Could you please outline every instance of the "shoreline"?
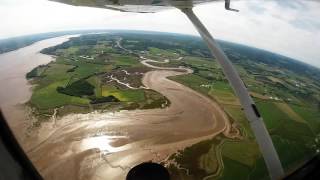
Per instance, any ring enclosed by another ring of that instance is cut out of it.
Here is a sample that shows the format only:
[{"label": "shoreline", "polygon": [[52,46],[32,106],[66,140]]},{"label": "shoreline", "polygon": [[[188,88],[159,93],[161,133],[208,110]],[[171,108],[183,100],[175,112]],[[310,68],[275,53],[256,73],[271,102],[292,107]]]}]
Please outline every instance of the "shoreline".
[{"label": "shoreline", "polygon": [[[183,85],[168,79],[168,77],[185,74],[192,73],[190,69],[181,67],[177,68],[167,68],[150,65],[146,62],[153,60],[144,60],[140,63],[157,68],[144,74],[142,81],[144,86],[160,93],[169,99],[171,103],[169,107],[162,109],[138,110],[114,112],[112,113],[100,113],[96,111],[85,114],[71,114],[55,119],[51,119],[47,122],[43,122],[39,128],[34,128],[29,137],[23,137],[21,142],[27,153],[40,172],[45,178],[54,179],[74,179],[79,178],[84,175],[89,179],[94,179],[95,176],[106,177],[113,179],[123,179],[126,173],[130,168],[138,163],[152,160],[158,162],[165,160],[169,156],[176,151],[206,139],[211,138],[221,133],[228,134],[231,128],[229,118],[216,102],[201,94]],[[35,55],[50,57],[51,61],[54,57],[37,53]],[[191,103],[194,107],[189,107]],[[64,172],[67,168],[69,172]],[[178,71],[182,69],[184,72]]]},{"label": "shoreline", "polygon": [[26,79],[26,74],[39,65],[46,64],[54,60],[54,57],[48,56],[40,53],[41,50],[47,47],[50,47],[64,42],[77,35],[66,35],[68,36],[63,36],[44,40],[34,43],[31,45],[12,51],[6,53],[0,54],[0,81],[4,85],[0,89],[0,104],[1,110],[7,120],[9,125],[12,129],[19,143],[25,148],[27,147],[23,143],[25,139],[24,135],[30,123],[29,114],[28,110],[25,110],[24,104],[31,98],[33,85]]}]

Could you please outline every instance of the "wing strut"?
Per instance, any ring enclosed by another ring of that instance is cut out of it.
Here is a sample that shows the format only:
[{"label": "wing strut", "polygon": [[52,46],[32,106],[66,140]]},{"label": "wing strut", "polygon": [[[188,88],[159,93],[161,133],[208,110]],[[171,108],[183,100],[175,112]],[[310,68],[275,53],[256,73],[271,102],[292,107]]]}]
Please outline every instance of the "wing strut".
[{"label": "wing strut", "polygon": [[234,91],[238,97],[243,108],[246,116],[254,133],[261,152],[266,164],[271,179],[280,179],[284,177],[284,173],[283,168],[280,161],[277,153],[275,149],[270,136],[266,128],[262,118],[259,113],[244,83],[241,79],[238,73],[234,67],[231,62],[217,43],[205,27],[194,13],[192,8],[184,8],[180,10],[186,14],[197,30],[207,45],[211,53],[216,57],[217,61],[222,67],[223,71],[232,87]]}]

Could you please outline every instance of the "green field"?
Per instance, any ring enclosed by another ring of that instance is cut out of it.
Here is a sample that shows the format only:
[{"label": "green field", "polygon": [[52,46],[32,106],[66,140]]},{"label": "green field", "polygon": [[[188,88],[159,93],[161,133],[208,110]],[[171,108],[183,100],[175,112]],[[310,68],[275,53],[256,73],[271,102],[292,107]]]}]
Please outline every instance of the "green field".
[{"label": "green field", "polygon": [[102,90],[100,77],[99,79],[97,76],[93,76],[87,79],[87,80],[93,87],[94,85],[94,93],[96,97],[102,97]]},{"label": "green field", "polygon": [[157,48],[153,47],[149,47],[151,48],[148,48],[150,54],[154,56],[159,56],[157,57],[161,56],[159,57],[163,58],[175,59],[179,58],[179,56],[175,51],[169,50],[164,50]]},{"label": "green field", "polygon": [[[212,140],[206,140],[196,144],[190,147],[188,147],[178,153],[171,156],[170,158],[174,159],[178,164],[184,168],[189,170],[189,175],[190,179],[201,179],[206,176],[217,172],[219,167],[218,161],[219,156],[217,156],[216,151],[218,146],[221,142],[220,141],[215,139],[210,139]],[[185,174],[181,173],[180,171],[181,178],[182,179],[183,179],[189,176]],[[168,170],[173,171],[179,171],[176,167],[173,167]]]},{"label": "green field", "polygon": [[[136,52],[144,51],[144,55],[160,61],[171,59],[169,63],[161,64],[161,66],[172,67],[184,66],[193,70],[192,74],[171,77],[169,78],[191,88],[216,101],[224,110],[230,118],[231,123],[236,124],[243,138],[239,140],[231,140],[223,136],[210,140],[204,141],[187,148],[171,157],[185,170],[178,169],[170,164],[170,171],[175,179],[269,179],[266,167],[253,134],[239,102],[217,62],[209,55],[206,47],[195,39],[156,35],[137,35],[133,36],[125,35],[125,46]],[[320,92],[320,71],[311,68],[279,56],[253,49],[242,47],[238,49],[235,44],[222,46],[230,59],[231,59],[254,99],[268,129],[286,172],[290,172],[300,163],[315,155],[316,147],[315,139],[320,133]],[[182,60],[173,60],[179,56],[183,56]],[[189,170],[188,175],[185,169]]]},{"label": "green field", "polygon": [[70,96],[63,94],[57,92],[57,87],[65,85],[68,81],[61,81],[53,83],[49,85],[40,89],[37,89],[33,94],[31,98],[30,103],[35,106],[39,109],[42,110],[51,109],[63,106],[69,104],[74,105],[78,105],[83,106],[83,105],[87,106],[88,105],[90,101],[88,99]]},{"label": "green field", "polygon": [[244,140],[244,141],[240,143],[236,142],[226,142],[223,146],[222,151],[222,155],[240,163],[247,165],[245,166],[253,167],[256,161],[260,156],[259,148],[257,144],[255,142],[248,140]]},{"label": "green field", "polygon": [[[144,108],[161,108],[169,104],[167,99],[158,93],[142,89],[129,89],[107,78],[111,75],[120,78],[124,78],[122,70],[130,70],[138,73],[145,72],[145,67],[140,63],[138,58],[113,48],[112,39],[108,41],[100,41],[97,39],[90,39],[91,36],[80,36],[60,45],[43,50],[44,53],[51,54],[57,56],[56,60],[46,65],[39,66],[31,71],[25,76],[35,85],[32,96],[28,104],[35,108],[35,114],[42,116],[37,119],[44,119],[56,109],[58,110],[58,114],[64,115],[69,113],[78,112],[89,112],[95,109],[110,109],[114,110]],[[127,77],[128,83],[137,85],[141,84],[141,75]],[[95,41],[96,45],[91,44]],[[89,40],[85,38],[89,37]]]},{"label": "green field", "polygon": [[122,90],[117,88],[113,86],[102,86],[101,94],[104,98],[105,97],[112,95],[119,99],[120,101],[127,102],[141,102],[145,100],[144,91],[142,90],[132,90],[130,89],[126,90]]},{"label": "green field", "polygon": [[[250,174],[254,174],[255,177],[261,177],[262,174],[267,180],[268,178],[266,168],[264,164],[257,165],[261,159],[261,155],[249,125],[242,111],[236,98],[232,92],[230,86],[224,82],[209,81],[194,74],[192,75],[187,75],[170,78],[177,81],[216,100],[222,105],[224,109],[234,121],[241,125],[242,134],[247,138],[239,142],[225,143],[222,149],[222,153],[224,168],[222,175],[219,179],[251,179]],[[310,147],[315,137],[315,132],[319,132],[319,123],[316,119],[320,117],[316,111],[309,108],[293,105],[289,105],[291,109],[286,111],[278,106],[276,101],[260,99],[256,99],[258,107],[269,131],[272,136],[273,141],[278,152],[282,163],[286,170],[290,170],[307,159],[312,157],[315,151]],[[295,116],[289,115],[294,111],[308,123],[300,122],[293,118]],[[202,84],[210,84],[210,88],[201,87]],[[289,154],[287,149],[292,149]],[[237,166],[237,170],[233,169]]]},{"label": "green field", "polygon": [[309,125],[313,132],[313,133],[318,134],[320,133],[320,121],[319,119],[320,115],[320,111],[315,108],[307,107],[303,106],[293,105],[291,103],[290,107],[297,113],[306,121],[307,121]]},{"label": "green field", "polygon": [[[89,112],[96,109],[105,111],[160,108],[170,105],[169,99],[152,90],[140,89],[131,89],[112,80],[111,75],[122,81],[138,88],[142,85],[141,80],[143,74],[151,69],[144,66],[140,63],[138,55],[160,61],[170,59],[169,63],[157,63],[157,66],[174,67],[184,66],[193,70],[192,74],[170,77],[170,79],[182,84],[210,98],[218,103],[241,133],[241,139],[230,139],[220,134],[216,138],[200,142],[172,155],[170,159],[177,163],[180,169],[175,165],[171,164],[169,170],[174,179],[253,179],[269,179],[267,170],[252,131],[238,100],[223,73],[221,68],[202,43],[194,37],[155,35],[145,35],[120,33],[123,40],[123,46],[129,49],[134,53],[129,53],[115,47],[115,42],[119,39],[119,34],[86,35],[75,38],[60,45],[43,50],[44,53],[57,56],[56,61],[34,69],[25,76],[35,85],[29,104],[36,109],[37,114],[50,115],[54,109],[58,109],[58,114]],[[269,54],[265,52],[258,52],[265,55],[258,56],[251,52],[256,50],[229,44],[228,48],[223,47],[232,61],[255,101],[273,141],[285,171],[289,172],[316,154],[316,150],[320,148],[320,144],[315,141],[320,135],[320,73],[316,70],[293,61],[287,60],[283,57]],[[125,74],[124,70],[131,73],[130,75]]]},{"label": "green field", "polygon": [[126,67],[126,66],[129,67],[137,67],[142,66],[142,63],[141,65],[136,57],[135,57],[123,55],[114,55],[114,60],[115,66]]},{"label": "green field", "polygon": [[[315,151],[311,146],[320,129],[320,117],[319,110],[301,104],[302,99],[286,92],[277,86],[262,84],[254,79],[253,76],[248,75],[245,69],[241,67],[237,67],[240,71],[240,73],[254,92],[255,100],[273,140],[275,146],[279,154],[282,163],[285,169],[289,171],[293,169],[299,164],[312,157]],[[184,60],[187,67],[195,68],[193,74],[171,77],[171,79],[187,86],[217,101],[233,121],[240,125],[240,130],[245,139],[240,141],[225,143],[222,147],[223,171],[220,175],[212,176],[212,179],[250,179],[263,178],[268,179],[267,171],[249,124],[241,109],[239,101],[235,96],[230,86],[224,79],[219,77],[219,70],[213,63],[211,68],[200,67],[206,63],[202,60],[196,60],[193,57],[190,61]],[[283,83],[280,79],[273,77],[269,77],[272,82]],[[199,154],[197,161],[201,162],[204,155]],[[278,97],[278,100],[270,99],[271,96]],[[197,167],[198,173],[202,171],[200,166]],[[288,153],[287,148],[294,150]],[[192,156],[195,156],[199,152],[194,152]],[[215,156],[215,153],[210,153],[211,156]],[[184,172],[179,172],[181,177]],[[207,168],[206,172],[211,172]],[[292,104],[297,102],[299,105]],[[185,165],[186,168],[191,165]],[[202,179],[206,176],[203,174]],[[270,91],[270,94],[265,93]],[[280,97],[286,97],[281,99]],[[210,167],[216,167],[211,165]]]}]

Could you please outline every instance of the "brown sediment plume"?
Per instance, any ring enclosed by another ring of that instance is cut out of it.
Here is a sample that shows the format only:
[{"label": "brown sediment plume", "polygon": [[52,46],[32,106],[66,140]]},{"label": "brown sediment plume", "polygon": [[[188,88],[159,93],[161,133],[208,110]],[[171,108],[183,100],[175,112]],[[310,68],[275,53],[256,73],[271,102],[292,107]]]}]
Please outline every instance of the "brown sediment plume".
[{"label": "brown sediment plume", "polygon": [[[191,73],[192,71],[183,67],[177,68],[150,67],[156,69],[146,73],[143,78],[143,85],[160,93],[170,100],[171,103],[169,107],[161,109],[123,111],[111,113],[101,112],[94,112],[86,114],[70,114],[53,121],[44,122],[41,126],[30,134],[29,138],[25,138],[22,142],[29,156],[45,179],[124,179],[129,169],[138,164],[147,161],[161,162],[168,158],[168,156],[179,150],[201,141],[211,138],[221,133],[228,135],[232,128],[229,121],[228,117],[218,104],[207,97],[183,85],[168,79],[167,77]],[[148,66],[148,62],[153,60],[143,60],[142,63]]]},{"label": "brown sediment plume", "polygon": [[[229,121],[225,113],[217,104],[207,97],[191,89],[171,80],[167,79],[167,77],[179,75],[186,73],[169,70],[157,70],[146,73],[143,79],[143,85],[159,92],[165,96],[170,100],[171,104],[168,108],[161,109],[125,111],[110,113],[103,113],[95,112],[87,114],[78,114],[68,115],[58,120],[56,126],[51,128],[45,125],[40,131],[47,131],[47,136],[42,136],[43,140],[41,144],[29,151],[30,156],[46,178],[51,179],[57,170],[69,164],[60,162],[72,161],[76,158],[82,157],[81,176],[94,179],[100,179],[97,177],[105,177],[117,179],[124,179],[127,171],[136,164],[147,161],[154,161],[159,162],[164,160],[171,154],[179,150],[203,140],[211,138],[218,134],[223,133],[228,134],[231,128]],[[69,178],[69,173],[67,174],[60,174],[59,178]],[[97,149],[88,153],[82,153],[90,149]],[[80,178],[79,173],[74,179]],[[79,172],[76,166],[73,170]],[[112,143],[117,145],[112,147]]]},{"label": "brown sediment plume", "polygon": [[13,51],[6,53],[0,55],[0,81],[1,85],[0,92],[0,106],[1,110],[4,114],[11,128],[14,129],[14,133],[21,144],[28,146],[28,144],[24,143],[25,139],[25,134],[27,129],[30,125],[31,120],[29,116],[31,110],[23,105],[31,98],[32,92],[32,86],[26,78],[26,74],[36,67],[40,65],[46,64],[55,59],[50,56],[39,53],[42,49],[60,44],[70,39],[69,38],[77,36],[78,35],[68,35],[49,39],[37,42],[29,46]]}]

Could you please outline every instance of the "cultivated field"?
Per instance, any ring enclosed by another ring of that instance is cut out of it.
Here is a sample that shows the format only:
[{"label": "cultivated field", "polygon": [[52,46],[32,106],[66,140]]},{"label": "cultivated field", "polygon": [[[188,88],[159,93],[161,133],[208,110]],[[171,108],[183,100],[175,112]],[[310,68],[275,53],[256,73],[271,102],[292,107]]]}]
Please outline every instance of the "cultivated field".
[{"label": "cultivated field", "polygon": [[[221,69],[202,42],[196,37],[184,35],[127,33],[116,33],[80,36],[60,45],[45,49],[41,52],[57,56],[56,61],[37,67],[26,75],[34,85],[33,93],[28,105],[33,108],[34,114],[38,120],[35,125],[39,126],[54,116],[63,118],[68,115],[81,113],[86,114],[94,111],[103,112],[115,112],[125,110],[133,110],[160,109],[164,116],[166,108],[177,107],[171,101],[178,98],[165,93],[176,90],[169,87],[153,88],[146,86],[152,84],[151,77],[161,82],[177,87],[185,87],[195,95],[208,100],[216,105],[225,115],[228,122],[224,130],[219,129],[219,133],[211,137],[204,133],[198,141],[190,141],[174,151],[170,151],[170,157],[163,159],[152,160],[162,163],[168,167],[174,179],[269,179],[266,168],[253,134],[241,108],[238,98],[234,94]],[[260,50],[226,42],[222,42],[222,46],[236,66],[256,103],[268,129],[286,172],[292,171],[299,165],[319,152],[320,146],[318,142],[320,131],[320,70],[282,56]],[[158,129],[155,136],[160,139],[152,139],[152,143],[159,145],[164,142],[168,143],[168,136],[160,136],[160,134],[169,132]],[[117,130],[135,134],[143,145],[140,132],[135,132],[126,125],[120,125]],[[179,132],[173,139],[185,140]],[[166,121],[182,120],[176,116],[171,118]],[[115,142],[124,145],[129,139]],[[182,124],[176,123],[182,129],[187,127]],[[160,153],[164,147],[156,146]],[[147,126],[141,131],[150,132]],[[194,127],[194,131],[187,132],[191,134],[198,130]],[[190,70],[189,73],[181,72],[186,69]],[[183,104],[185,99],[177,99]],[[196,106],[195,102],[187,106]],[[197,108],[201,111],[201,102]],[[150,124],[150,129],[157,126]],[[172,128],[168,125],[161,128]],[[208,123],[204,118],[200,118],[204,122]],[[143,62],[149,62],[146,67]],[[145,118],[141,123],[147,123]],[[196,116],[193,121],[197,120]]]}]

